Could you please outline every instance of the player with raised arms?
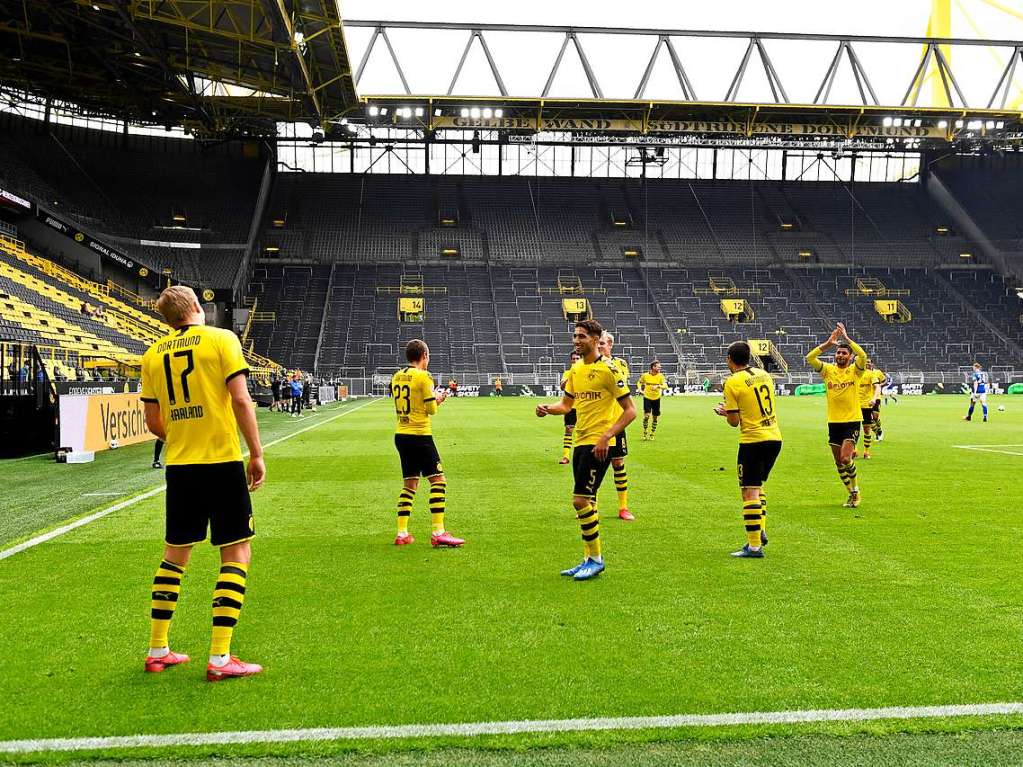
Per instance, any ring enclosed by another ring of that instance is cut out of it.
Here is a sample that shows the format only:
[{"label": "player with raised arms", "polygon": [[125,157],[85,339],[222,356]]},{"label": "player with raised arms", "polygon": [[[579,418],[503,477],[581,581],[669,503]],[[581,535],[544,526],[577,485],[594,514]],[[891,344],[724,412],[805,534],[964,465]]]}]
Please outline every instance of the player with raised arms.
[{"label": "player with raised arms", "polygon": [[[221,564],[213,595],[211,647],[206,676],[211,682],[261,673],[261,665],[243,662],[230,654],[231,641],[244,600],[251,559],[251,543],[255,531],[249,493],[264,484],[266,471],[253,402],[247,388],[248,369],[238,337],[229,330],[205,326],[205,315],[192,288],[175,286],[162,291],[156,307],[174,331],[155,342],[142,356],[142,398],[148,430],[166,443],[166,530],[164,555],[153,582],[151,597],[151,638],[144,670],[154,673],[187,661],[189,656],[170,651],[168,634],[193,546],[206,539],[208,527],[211,543],[219,549]],[[248,467],[243,464],[238,434],[239,427],[249,449]]]},{"label": "player with raised arms", "polygon": [[[828,431],[828,439],[838,473],[849,494],[844,506],[848,508],[858,507],[861,499],[853,456],[858,438],[862,414],[859,405],[858,385],[866,370],[866,352],[848,337],[844,324],[838,323],[835,329],[824,343],[810,351],[806,356],[805,361],[821,375],[826,387]],[[834,364],[822,362],[818,357],[835,346]]]},{"label": "player with raised arms", "polygon": [[583,540],[584,558],[578,565],[565,570],[560,574],[582,581],[598,576],[605,568],[599,535],[599,517],[594,505],[599,487],[611,462],[611,450],[628,424],[635,420],[636,412],[629,389],[619,370],[599,354],[597,345],[604,331],[598,322],[592,319],[576,323],[573,335],[574,349],[583,358],[569,370],[560,403],[542,404],[536,407],[536,416],[564,415],[574,407],[578,414],[573,455],[574,488],[572,502]]}]

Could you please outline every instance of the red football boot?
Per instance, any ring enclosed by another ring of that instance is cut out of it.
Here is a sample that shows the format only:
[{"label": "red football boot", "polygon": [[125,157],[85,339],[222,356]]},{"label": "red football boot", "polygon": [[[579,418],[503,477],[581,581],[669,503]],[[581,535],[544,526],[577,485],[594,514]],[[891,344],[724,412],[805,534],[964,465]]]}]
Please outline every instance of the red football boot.
[{"label": "red football boot", "polygon": [[396,536],[394,543],[394,545],[399,546],[411,544],[414,542],[414,537],[410,534],[404,536],[400,535]]},{"label": "red football boot", "polygon": [[190,656],[179,653],[169,652],[166,656],[160,657],[147,656],[145,660],[145,672],[150,673],[159,673],[163,671],[168,667],[188,662]]},{"label": "red football boot", "polygon": [[208,663],[206,675],[207,681],[215,682],[231,678],[251,676],[263,672],[262,666],[258,664],[244,662],[235,656],[231,656],[227,664],[219,667]]},{"label": "red football boot", "polygon": [[562,457],[559,461],[559,465],[566,465],[570,463],[570,459],[567,457]]},{"label": "red football boot", "polygon": [[620,509],[618,515],[621,520],[626,521],[634,521],[635,519],[634,515],[626,508]]},{"label": "red football boot", "polygon": [[464,539],[457,538],[446,532],[436,534],[431,536],[431,545],[434,547],[460,547],[465,543]]}]

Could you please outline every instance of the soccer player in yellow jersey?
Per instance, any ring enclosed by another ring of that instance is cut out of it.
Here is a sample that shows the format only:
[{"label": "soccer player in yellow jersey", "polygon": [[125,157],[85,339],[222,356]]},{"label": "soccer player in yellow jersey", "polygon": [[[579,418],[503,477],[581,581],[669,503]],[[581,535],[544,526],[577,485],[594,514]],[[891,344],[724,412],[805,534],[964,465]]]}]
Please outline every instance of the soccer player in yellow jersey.
[{"label": "soccer player in yellow jersey", "polygon": [[[244,601],[251,556],[250,541],[255,535],[249,492],[262,486],[266,472],[254,407],[247,388],[248,369],[238,338],[229,330],[205,326],[205,315],[194,292],[189,287],[175,286],[163,290],[156,307],[174,331],[154,343],[142,356],[142,398],[148,430],[166,443],[166,531],[164,557],[155,576],[151,594],[151,638],[144,670],[155,673],[188,660],[188,656],[170,651],[167,636],[181,590],[181,582],[194,545],[206,539],[208,527],[212,544],[220,550],[221,565],[213,596],[212,638],[206,679],[213,681],[258,674],[263,667],[242,661],[230,654],[231,639]],[[238,434],[239,427],[249,449],[249,464],[243,465]]]},{"label": "soccer player in yellow jersey", "polygon": [[661,363],[656,359],[651,362],[649,371],[642,374],[638,381],[638,387],[643,396],[643,407],[644,411],[643,426],[643,440],[653,440],[660,415],[660,409],[662,392],[666,385],[666,381],[661,369]]},{"label": "soccer player in yellow jersey", "polygon": [[570,369],[561,401],[556,404],[541,404],[535,409],[538,417],[567,414],[574,406],[578,414],[573,455],[574,483],[573,504],[583,539],[584,557],[581,563],[560,573],[580,581],[591,579],[605,570],[599,535],[599,517],[594,505],[599,487],[611,461],[611,451],[629,423],[635,419],[636,412],[627,383],[620,370],[598,354],[597,345],[604,330],[594,319],[576,323],[573,336],[574,349],[583,358]]},{"label": "soccer player in yellow jersey", "polygon": [[[858,385],[866,370],[866,355],[863,349],[850,339],[843,324],[839,323],[825,343],[810,351],[805,358],[808,364],[820,374],[826,386],[829,441],[839,475],[849,494],[845,507],[854,508],[860,505],[860,494],[853,455],[860,427],[861,412],[859,406]],[[818,357],[835,346],[834,364],[822,362]]]},{"label": "soccer player in yellow jersey", "polygon": [[870,451],[872,441],[876,411],[881,398],[881,385],[885,379],[882,372],[874,369],[873,363],[868,359],[866,363],[866,372],[861,376],[858,387],[859,401],[862,416],[863,458],[869,460],[871,456]]},{"label": "soccer player in yellow jersey", "polygon": [[[559,464],[564,465],[570,463],[570,457],[572,449],[573,439],[573,434],[577,419],[576,413],[574,408],[564,415],[563,452]],[[572,367],[581,359],[580,355],[573,351],[569,359],[569,369],[563,372],[560,383],[560,387],[563,392]]]},{"label": "soccer player in yellow jersey", "polygon": [[397,427],[394,440],[400,459],[403,483],[397,506],[397,534],[394,543],[399,546],[413,543],[415,538],[407,531],[420,476],[426,477],[430,486],[429,504],[432,525],[431,546],[436,547],[460,547],[465,541],[447,532],[444,525],[446,498],[446,481],[439,455],[432,436],[431,418],[452,390],[445,390],[435,393],[433,377],[427,372],[430,358],[429,348],[423,340],[414,339],[407,344],[405,352],[409,366],[398,370],[392,378],[390,390],[394,402],[397,421]]},{"label": "soccer player in yellow jersey", "polygon": [[[625,457],[628,453],[627,434],[623,431],[611,451],[615,488],[617,493],[619,506],[618,517],[624,521],[632,521],[636,518],[630,511],[628,505],[628,476],[625,464]],[[598,351],[601,355],[611,366],[619,372],[627,389],[629,384],[630,371],[627,363],[624,359],[613,357],[614,336],[605,330],[598,344]]]},{"label": "soccer player in yellow jersey", "polygon": [[872,423],[872,429],[875,441],[879,442],[883,441],[883,434],[880,416],[880,409],[882,401],[887,399],[885,395],[885,390],[890,384],[889,380],[886,374],[875,366],[873,362],[869,362],[868,366],[873,370],[876,381],[878,385],[877,396],[873,404]]},{"label": "soccer player in yellow jersey", "polygon": [[747,542],[739,551],[733,552],[732,556],[743,558],[764,558],[763,547],[767,545],[766,522],[767,499],[764,487],[782,447],[781,434],[775,410],[773,377],[761,369],[750,367],[751,351],[748,343],[740,341],[730,345],[727,351],[727,364],[732,374],[726,381],[724,387],[725,401],[714,408],[717,414],[726,418],[729,425],[740,429],[737,469],[743,504],[743,513]]}]

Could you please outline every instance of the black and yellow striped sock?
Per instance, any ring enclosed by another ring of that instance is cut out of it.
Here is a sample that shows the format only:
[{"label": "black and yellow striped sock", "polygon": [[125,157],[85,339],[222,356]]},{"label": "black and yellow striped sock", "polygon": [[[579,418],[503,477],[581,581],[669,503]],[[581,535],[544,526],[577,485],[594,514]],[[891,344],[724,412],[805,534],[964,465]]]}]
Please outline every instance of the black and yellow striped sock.
[{"label": "black and yellow striped sock", "polygon": [[850,461],[849,463],[837,465],[837,470],[841,480],[848,491],[852,492],[852,485],[849,476],[849,472],[852,462]]},{"label": "black and yellow striped sock", "polygon": [[405,487],[403,487],[399,495],[397,506],[397,528],[400,535],[407,534],[415,494],[415,490]]},{"label": "black and yellow striped sock", "polygon": [[748,545],[752,548],[759,548],[761,545],[761,503],[757,500],[749,500],[743,502],[743,517]]},{"label": "black and yellow striped sock", "polygon": [[652,419],[650,436],[653,437],[656,431],[658,422],[658,417],[654,416]]},{"label": "black and yellow striped sock", "polygon": [[157,649],[169,647],[168,637],[170,625],[180,593],[182,579],[184,571],[182,566],[163,560],[160,564],[154,578],[151,593],[151,628],[150,649]]},{"label": "black and yellow striped sock", "polygon": [[563,458],[568,458],[571,452],[573,441],[573,436],[571,432],[565,431],[563,438]]},{"label": "black and yellow striped sock", "polygon": [[238,620],[245,596],[248,564],[235,562],[226,562],[221,565],[218,579],[214,590],[212,606],[212,634],[210,655],[229,655],[233,632]]},{"label": "black and yellow striped sock", "polygon": [[865,452],[869,452],[873,441],[872,434],[872,428],[868,425],[863,426],[863,443]]},{"label": "black and yellow striped sock", "polygon": [[873,428],[879,436],[882,432],[881,420],[880,417],[875,418],[873,424]]},{"label": "black and yellow striped sock", "polygon": [[643,421],[643,432],[644,436],[648,436],[649,432],[649,427],[651,415],[647,413],[648,414],[644,414]]},{"label": "black and yellow striped sock", "polygon": [[847,465],[847,476],[848,476],[850,492],[858,492],[857,471],[854,461],[851,460]]},{"label": "black and yellow striped sock", "polygon": [[576,511],[576,516],[580,526],[584,549],[584,556],[598,560],[601,556],[601,545],[599,537],[599,516],[593,505],[588,504],[584,507]]},{"label": "black and yellow striped sock", "polygon": [[766,528],[767,508],[768,508],[766,495],[762,487],[760,493],[761,515],[761,529],[766,535]]},{"label": "black and yellow striped sock", "polygon": [[624,463],[622,467],[613,467],[615,487],[617,492],[620,510],[628,509],[628,475]]},{"label": "black and yellow striped sock", "polygon": [[442,480],[437,482],[431,483],[430,487],[429,506],[431,515],[432,533],[436,535],[445,532],[444,519],[446,500],[446,482]]}]

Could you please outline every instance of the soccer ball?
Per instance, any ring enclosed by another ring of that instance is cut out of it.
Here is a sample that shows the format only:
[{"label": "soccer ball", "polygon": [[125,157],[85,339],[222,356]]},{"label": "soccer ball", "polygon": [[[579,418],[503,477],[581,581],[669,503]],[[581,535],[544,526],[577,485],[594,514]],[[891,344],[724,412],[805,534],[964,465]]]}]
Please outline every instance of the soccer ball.
[{"label": "soccer ball", "polygon": [[111,449],[115,449],[119,448],[120,444],[117,440],[111,440],[109,444]]},{"label": "soccer ball", "polygon": [[999,405],[997,409],[1000,412],[1004,412],[1006,408],[1005,407],[1004,405]]}]

